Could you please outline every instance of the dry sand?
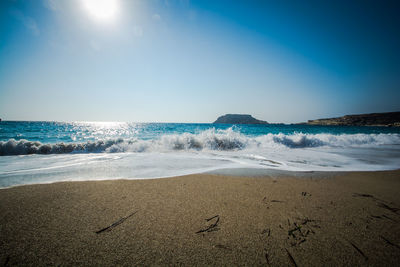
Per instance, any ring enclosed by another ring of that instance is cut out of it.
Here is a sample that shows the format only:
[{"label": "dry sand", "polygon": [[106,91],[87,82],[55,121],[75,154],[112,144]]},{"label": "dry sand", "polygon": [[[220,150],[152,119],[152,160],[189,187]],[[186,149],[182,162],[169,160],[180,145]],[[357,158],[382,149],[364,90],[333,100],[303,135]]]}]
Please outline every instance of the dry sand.
[{"label": "dry sand", "polygon": [[[251,265],[292,266],[361,265],[400,265],[400,171],[345,173],[326,178],[265,177],[251,178],[200,174],[166,179],[81,182],[70,182],[24,186],[0,190],[0,265]],[[116,222],[114,226],[100,233],[96,232]],[[130,215],[126,220],[119,220]],[[210,221],[204,220],[213,217]]]}]

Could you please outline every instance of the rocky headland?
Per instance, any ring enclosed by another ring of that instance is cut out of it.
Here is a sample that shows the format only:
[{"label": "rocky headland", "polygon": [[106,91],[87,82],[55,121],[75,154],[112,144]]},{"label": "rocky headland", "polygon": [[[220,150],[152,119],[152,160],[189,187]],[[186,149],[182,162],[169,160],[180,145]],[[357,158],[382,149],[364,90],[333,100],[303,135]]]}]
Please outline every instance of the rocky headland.
[{"label": "rocky headland", "polygon": [[384,113],[359,114],[355,115],[346,115],[341,117],[331,118],[318,119],[314,120],[310,120],[305,124],[312,125],[327,125],[350,126],[382,126],[389,127],[391,126],[400,127],[400,112],[388,112]]},{"label": "rocky headland", "polygon": [[256,119],[250,115],[246,114],[228,114],[221,116],[213,123],[216,124],[269,124],[267,123],[269,122]]}]

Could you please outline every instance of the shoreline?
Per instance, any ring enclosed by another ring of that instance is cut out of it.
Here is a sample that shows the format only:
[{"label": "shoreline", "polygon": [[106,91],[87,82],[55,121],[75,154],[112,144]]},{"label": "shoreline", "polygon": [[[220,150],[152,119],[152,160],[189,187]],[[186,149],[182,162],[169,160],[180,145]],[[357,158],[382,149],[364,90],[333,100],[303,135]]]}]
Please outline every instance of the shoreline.
[{"label": "shoreline", "polygon": [[347,174],[356,173],[393,172],[400,171],[400,169],[376,170],[361,171],[357,170],[341,171],[296,171],[273,169],[251,168],[220,168],[209,171],[172,176],[144,178],[119,178],[115,179],[105,178],[96,179],[76,180],[65,180],[44,182],[36,183],[20,184],[4,187],[0,187],[0,191],[8,189],[26,186],[45,185],[60,183],[69,183],[90,182],[113,181],[159,180],[160,179],[171,179],[189,176],[204,175],[211,175],[231,177],[242,178],[265,178],[269,179],[274,177],[279,178],[291,177],[296,178],[322,178],[324,179]]},{"label": "shoreline", "polygon": [[400,170],[393,171],[353,172],[338,173],[326,179],[323,173],[320,178],[307,175],[301,178],[288,175],[263,177],[245,177],[211,174],[200,174],[158,179],[83,181],[18,186],[0,190],[0,252],[0,264],[21,265],[189,265],[294,265],[293,260],[298,266],[305,265],[317,266],[326,265],[396,265],[400,260],[400,194]]}]

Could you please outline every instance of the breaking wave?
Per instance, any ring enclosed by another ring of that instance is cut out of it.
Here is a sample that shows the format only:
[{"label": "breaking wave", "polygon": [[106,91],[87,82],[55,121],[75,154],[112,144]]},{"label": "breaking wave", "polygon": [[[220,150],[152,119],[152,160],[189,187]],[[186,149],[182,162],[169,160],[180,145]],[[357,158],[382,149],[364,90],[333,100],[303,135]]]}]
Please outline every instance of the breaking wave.
[{"label": "breaking wave", "polygon": [[195,134],[188,133],[169,135],[165,135],[157,139],[151,140],[133,139],[114,139],[93,141],[89,141],[85,143],[62,143],[44,144],[38,141],[20,140],[11,139],[7,141],[0,141],[0,156],[15,155],[44,154],[83,153],[93,153],[140,152],[148,152],[157,151],[164,152],[182,150],[216,150],[231,151],[249,149],[275,149],[280,148],[293,149],[328,146],[331,147],[343,147],[366,146],[370,147],[382,145],[400,145],[400,134],[343,134],[339,135],[327,134],[305,134],[301,133],[287,134],[270,134],[254,137],[244,135],[230,128],[226,130],[219,130],[211,129]]}]

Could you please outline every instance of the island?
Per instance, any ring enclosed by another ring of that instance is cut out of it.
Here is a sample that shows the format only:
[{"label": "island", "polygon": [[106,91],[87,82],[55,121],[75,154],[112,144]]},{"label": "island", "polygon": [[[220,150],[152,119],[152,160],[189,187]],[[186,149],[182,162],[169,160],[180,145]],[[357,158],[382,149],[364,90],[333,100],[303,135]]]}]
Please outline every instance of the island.
[{"label": "island", "polygon": [[313,125],[320,125],[355,126],[371,126],[400,127],[400,112],[387,112],[385,113],[372,113],[368,114],[346,115],[341,117],[310,120],[304,124]]},{"label": "island", "polygon": [[228,114],[221,116],[213,123],[216,124],[270,124],[266,121],[264,121],[256,119],[250,115],[246,114]]}]

